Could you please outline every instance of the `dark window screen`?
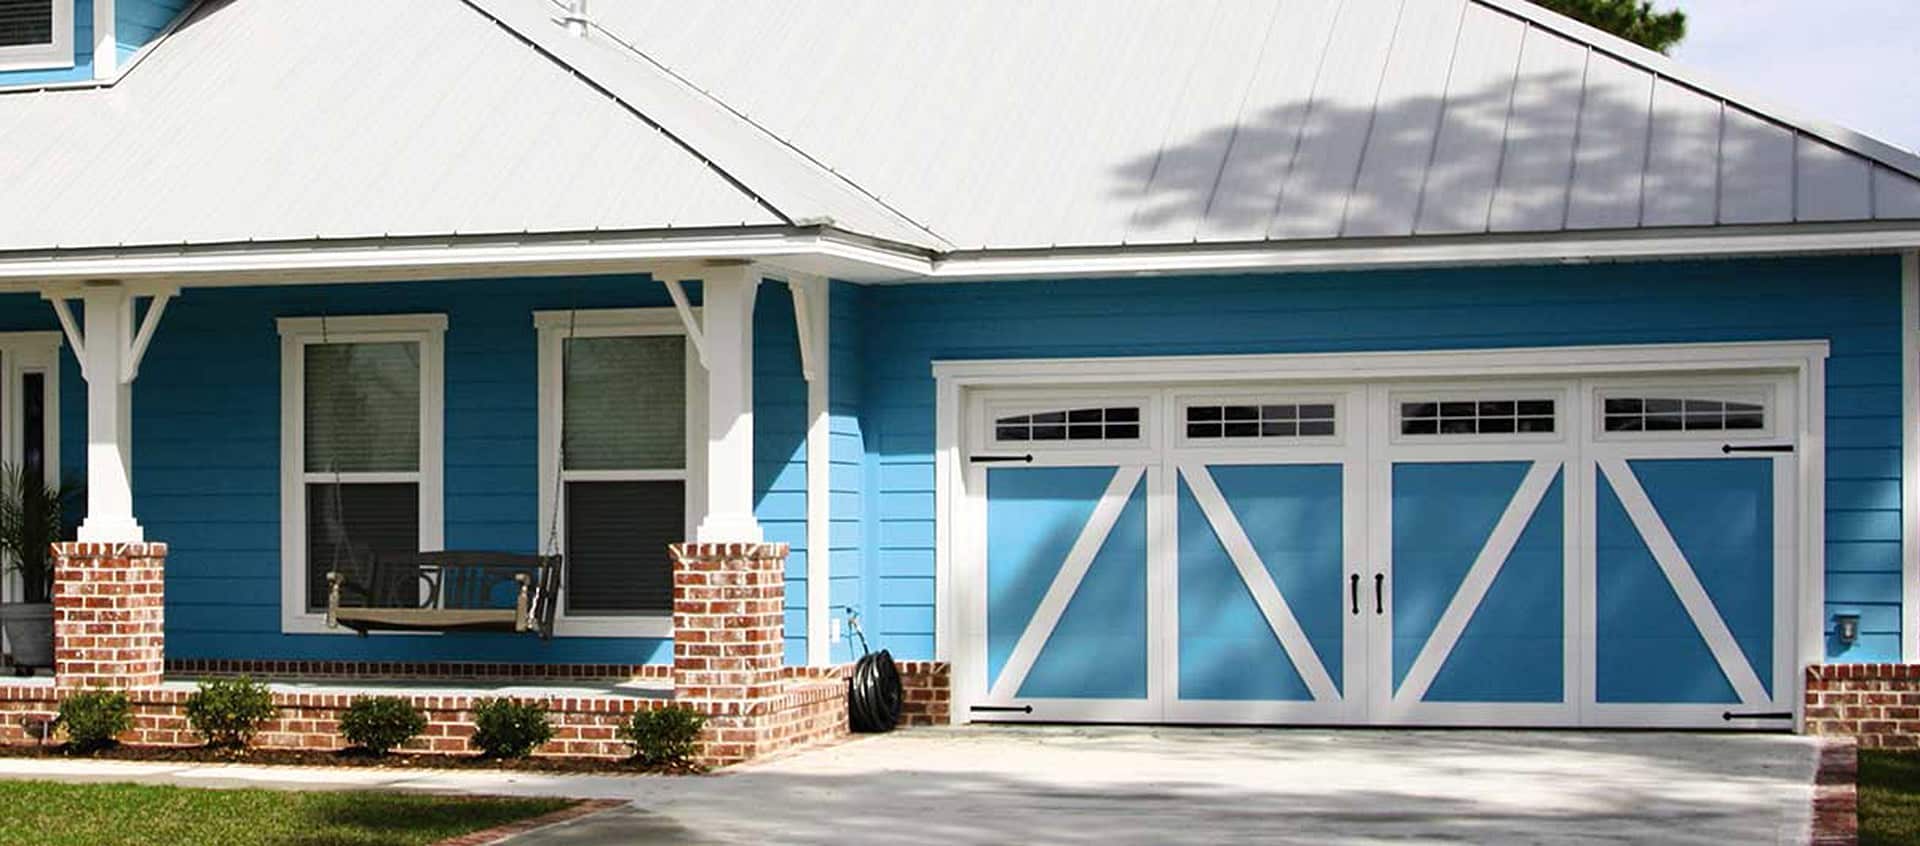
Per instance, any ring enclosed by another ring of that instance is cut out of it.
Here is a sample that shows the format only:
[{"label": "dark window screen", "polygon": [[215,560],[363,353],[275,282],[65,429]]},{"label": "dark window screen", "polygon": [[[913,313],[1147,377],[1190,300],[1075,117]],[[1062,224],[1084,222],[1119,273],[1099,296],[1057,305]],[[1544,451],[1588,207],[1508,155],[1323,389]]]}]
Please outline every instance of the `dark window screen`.
[{"label": "dark window screen", "polygon": [[684,481],[572,481],[566,484],[567,580],[565,585],[566,613],[573,615],[613,615],[672,612],[672,568],[666,547],[685,540]]},{"label": "dark window screen", "polygon": [[[360,568],[367,566],[366,554],[404,556],[419,552],[419,496],[417,483],[311,483],[306,486],[308,523],[307,604],[308,611],[325,611],[328,591],[326,574],[336,567],[347,573],[349,580],[364,584],[371,575]],[[383,591],[390,586],[370,586]],[[344,548],[349,544],[357,555]]]},{"label": "dark window screen", "polygon": [[23,447],[23,466],[29,480],[44,484],[46,463],[45,392],[45,375],[40,373],[28,373],[23,375],[21,404],[22,412],[21,431]]},{"label": "dark window screen", "polygon": [[53,43],[53,0],[0,0],[0,47],[43,45]]}]

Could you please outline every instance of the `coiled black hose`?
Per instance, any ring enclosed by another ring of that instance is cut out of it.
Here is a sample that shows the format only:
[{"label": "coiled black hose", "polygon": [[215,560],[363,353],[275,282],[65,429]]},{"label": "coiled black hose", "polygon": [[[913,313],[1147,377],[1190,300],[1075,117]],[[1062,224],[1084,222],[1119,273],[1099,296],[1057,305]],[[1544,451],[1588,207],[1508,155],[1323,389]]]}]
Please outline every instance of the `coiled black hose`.
[{"label": "coiled black hose", "polygon": [[904,697],[902,681],[890,651],[871,652],[859,625],[857,612],[848,607],[848,625],[861,644],[863,655],[856,663],[849,684],[849,721],[853,732],[878,733],[892,731],[899,723]]},{"label": "coiled black hose", "polygon": [[902,711],[903,687],[899,673],[889,651],[884,649],[879,652],[865,654],[856,664],[850,681],[849,700],[849,716],[851,727],[855,732],[874,733],[891,731],[897,726]]}]

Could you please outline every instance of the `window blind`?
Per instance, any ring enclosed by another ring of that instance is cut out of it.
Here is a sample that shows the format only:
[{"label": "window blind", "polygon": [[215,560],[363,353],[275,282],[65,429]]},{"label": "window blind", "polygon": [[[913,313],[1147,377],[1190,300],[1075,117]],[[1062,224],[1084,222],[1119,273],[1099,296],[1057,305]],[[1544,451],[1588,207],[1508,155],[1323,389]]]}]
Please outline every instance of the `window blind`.
[{"label": "window blind", "polygon": [[305,352],[305,462],[307,472],[416,472],[419,468],[421,398],[419,344],[407,342],[385,342],[309,345]]},{"label": "window blind", "polygon": [[[336,566],[361,585],[371,575],[361,569],[369,563],[364,556],[369,552],[375,556],[409,555],[419,551],[419,488],[415,483],[349,483],[336,486],[330,483],[307,484],[307,610],[325,611],[328,593],[327,573]],[[404,584],[368,585],[387,599],[391,591],[415,589],[415,583],[409,579]]]},{"label": "window blind", "polygon": [[666,612],[672,611],[672,569],[666,547],[685,540],[684,481],[571,482],[566,485],[567,561],[566,613],[596,615]]},{"label": "window blind", "polygon": [[685,468],[685,340],[677,335],[570,339],[567,343],[564,366],[563,442],[566,470],[672,470]]}]

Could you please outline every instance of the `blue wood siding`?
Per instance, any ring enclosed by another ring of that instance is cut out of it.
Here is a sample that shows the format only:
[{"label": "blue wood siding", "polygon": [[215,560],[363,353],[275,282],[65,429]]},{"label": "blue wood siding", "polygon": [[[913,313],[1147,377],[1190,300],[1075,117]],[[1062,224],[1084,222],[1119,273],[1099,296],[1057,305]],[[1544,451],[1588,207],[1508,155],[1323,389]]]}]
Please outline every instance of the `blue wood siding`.
[{"label": "blue wood siding", "polygon": [[[833,624],[845,627],[846,608],[855,608],[869,624],[875,618],[865,586],[879,582],[869,571],[875,557],[865,540],[870,534],[869,492],[875,488],[868,479],[873,469],[863,420],[865,359],[865,289],[837,281],[830,287],[829,396],[830,424],[830,579],[829,600]],[[846,661],[857,656],[853,640],[843,637],[829,649],[832,661]]]},{"label": "blue wood siding", "polygon": [[117,0],[114,8],[115,18],[115,36],[122,62],[160,34],[187,5],[187,0]]},{"label": "blue wood siding", "polygon": [[807,538],[806,525],[806,465],[807,389],[799,358],[797,331],[791,291],[784,283],[768,282],[761,287],[755,302],[754,387],[755,485],[756,515],[768,541],[788,543],[791,547],[787,567],[784,629],[786,661],[793,666],[806,663]]},{"label": "blue wood siding", "polygon": [[845,292],[862,335],[859,427],[869,474],[864,548],[877,615],[868,618],[870,632],[902,658],[931,658],[934,632],[933,389],[931,362],[941,359],[1318,352],[1805,339],[1828,339],[1828,613],[1860,611],[1863,635],[1851,649],[1828,648],[1836,660],[1899,660],[1900,335],[1898,262],[1890,256],[1213,277],[888,286]]}]

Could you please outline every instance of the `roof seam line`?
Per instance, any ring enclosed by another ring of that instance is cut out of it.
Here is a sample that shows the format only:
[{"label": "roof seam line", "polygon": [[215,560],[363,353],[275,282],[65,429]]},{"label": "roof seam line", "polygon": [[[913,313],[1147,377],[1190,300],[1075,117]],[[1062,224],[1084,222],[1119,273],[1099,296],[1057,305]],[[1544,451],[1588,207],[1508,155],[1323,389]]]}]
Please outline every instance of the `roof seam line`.
[{"label": "roof seam line", "polygon": [[590,27],[694,93],[717,106],[763,135],[784,147],[811,165],[835,179],[887,211],[902,222],[948,244],[957,243],[909,215],[788,140],[773,132],[733,106],[667,66],[633,44],[593,21],[588,21]]},{"label": "roof seam line", "polygon": [[727,182],[748,196],[789,226],[798,225],[792,217],[743,181],[689,143],[677,133],[655,120],[597,81],[576,69],[567,62],[478,5],[474,0],[459,0],[460,3],[487,20],[515,40],[521,43],[594,90],[598,92],[644,123],[659,132]]}]

